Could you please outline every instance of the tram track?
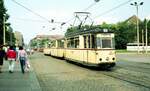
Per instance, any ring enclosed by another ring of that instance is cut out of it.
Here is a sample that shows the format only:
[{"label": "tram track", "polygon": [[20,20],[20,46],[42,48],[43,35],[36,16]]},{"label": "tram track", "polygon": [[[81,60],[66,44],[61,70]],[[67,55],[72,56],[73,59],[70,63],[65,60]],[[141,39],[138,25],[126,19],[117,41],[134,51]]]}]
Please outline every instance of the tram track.
[{"label": "tram track", "polygon": [[117,63],[119,64],[115,67],[117,68],[121,68],[134,71],[145,73],[150,74],[150,70],[149,72],[150,68],[150,64],[148,63],[136,63],[132,62],[134,63],[122,62],[124,63]]},{"label": "tram track", "polygon": [[124,67],[120,66],[117,66],[117,68],[123,68],[123,69],[135,71],[140,72],[146,74],[148,74],[149,76],[150,72],[150,70],[149,72],[150,68],[143,68],[135,66],[128,66],[124,65]]},{"label": "tram track", "polygon": [[124,65],[128,66],[139,67],[145,69],[150,69],[150,63],[143,63],[139,62],[141,63],[133,62],[124,61],[120,61],[119,60],[118,65]]},{"label": "tram track", "polygon": [[150,89],[150,78],[149,76],[148,78],[149,74],[147,74],[139,72],[133,71],[129,69],[123,68],[118,68],[120,69],[115,69],[111,71],[104,71],[106,72],[102,71],[104,72],[100,72],[105,75],[113,78],[118,79],[122,81],[124,81],[135,85],[144,87]]}]

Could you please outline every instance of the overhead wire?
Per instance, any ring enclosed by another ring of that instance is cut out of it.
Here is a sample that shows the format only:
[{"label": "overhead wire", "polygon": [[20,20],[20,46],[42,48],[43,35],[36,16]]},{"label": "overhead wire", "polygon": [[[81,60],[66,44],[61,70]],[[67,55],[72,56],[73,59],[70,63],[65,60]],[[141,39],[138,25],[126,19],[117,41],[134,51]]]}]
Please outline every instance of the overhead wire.
[{"label": "overhead wire", "polygon": [[86,11],[93,7],[95,5],[96,5],[97,2],[95,2],[93,3],[86,8],[81,11]]},{"label": "overhead wire", "polygon": [[46,21],[32,19],[22,18],[11,17],[13,18],[13,19],[22,21],[29,22],[44,22]]},{"label": "overhead wire", "polygon": [[[127,1],[126,1],[108,10],[94,17],[93,19],[95,19],[99,17],[109,13],[127,4],[132,1],[134,0],[129,0]],[[50,23],[52,22],[48,19],[44,17],[30,9],[23,5],[19,3],[15,0],[12,0],[13,2],[27,10],[35,15],[48,22]],[[86,11],[93,7],[97,2],[95,2],[93,3],[86,8],[82,10],[85,11]],[[63,25],[73,20],[75,18],[72,18],[64,22],[55,22],[57,23],[61,23],[61,25]],[[40,22],[39,20],[29,20],[31,21]],[[24,19],[19,19],[22,20]]]},{"label": "overhead wire", "polygon": [[14,0],[12,0],[13,2],[27,10],[37,16],[40,17],[40,18],[45,20],[50,23],[50,20],[37,13],[23,5]]},{"label": "overhead wire", "polygon": [[129,0],[127,1],[126,1],[110,9],[94,17],[93,19],[95,19],[99,17],[109,13],[125,5],[134,0]]},{"label": "overhead wire", "polygon": [[[95,5],[96,5],[97,2],[95,2],[93,3],[86,8],[81,11],[86,11],[93,7]],[[63,23],[65,23],[65,24],[73,20],[74,18],[74,17],[70,19]]]},{"label": "overhead wire", "polygon": [[[28,8],[15,0],[12,0],[13,2],[27,10],[35,15],[48,22],[51,23],[51,21],[45,17],[43,17],[43,16]],[[62,24],[60,25],[65,24],[73,20],[75,18],[72,18],[64,22],[52,22],[55,23],[60,23]],[[93,3],[83,10],[84,11],[86,11],[92,7],[97,3],[95,2]],[[35,22],[37,22],[35,21],[40,22],[39,20],[34,20],[22,19],[18,19],[21,20],[26,20]]]}]

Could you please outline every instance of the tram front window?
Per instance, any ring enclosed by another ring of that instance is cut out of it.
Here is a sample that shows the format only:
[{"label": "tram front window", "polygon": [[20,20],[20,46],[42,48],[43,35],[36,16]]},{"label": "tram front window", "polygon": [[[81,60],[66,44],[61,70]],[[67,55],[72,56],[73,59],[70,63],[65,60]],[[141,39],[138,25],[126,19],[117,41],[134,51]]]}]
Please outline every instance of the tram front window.
[{"label": "tram front window", "polygon": [[97,40],[97,48],[114,48],[113,42],[114,43],[112,38],[110,38],[98,37]]},{"label": "tram front window", "polygon": [[111,39],[102,39],[102,48],[111,48]]}]

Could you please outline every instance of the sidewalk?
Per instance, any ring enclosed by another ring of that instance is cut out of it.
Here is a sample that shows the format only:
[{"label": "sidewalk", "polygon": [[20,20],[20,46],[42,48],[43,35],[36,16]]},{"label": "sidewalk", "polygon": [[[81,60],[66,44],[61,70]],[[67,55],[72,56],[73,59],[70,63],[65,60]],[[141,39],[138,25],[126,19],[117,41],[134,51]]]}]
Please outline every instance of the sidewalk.
[{"label": "sidewalk", "polygon": [[13,73],[9,73],[8,68],[8,61],[4,61],[3,70],[2,68],[2,73],[0,73],[0,91],[42,91],[42,89],[40,87],[38,80],[37,80],[35,72],[34,72],[32,67],[31,66],[30,72],[26,72],[25,74],[22,74],[20,67],[20,64],[18,63],[15,64],[14,72]]}]

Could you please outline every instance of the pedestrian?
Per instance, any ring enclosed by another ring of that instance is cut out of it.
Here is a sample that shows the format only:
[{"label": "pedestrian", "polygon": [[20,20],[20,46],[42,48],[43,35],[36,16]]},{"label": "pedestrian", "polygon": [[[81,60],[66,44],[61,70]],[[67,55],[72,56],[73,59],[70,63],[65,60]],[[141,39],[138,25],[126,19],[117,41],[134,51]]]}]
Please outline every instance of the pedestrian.
[{"label": "pedestrian", "polygon": [[3,46],[0,46],[0,73],[2,73],[3,60],[3,59],[5,56],[5,51],[3,50]]},{"label": "pedestrian", "polygon": [[26,50],[28,55],[30,55],[30,49],[29,48]]},{"label": "pedestrian", "polygon": [[20,62],[22,74],[23,73],[25,72],[26,62],[27,58],[27,54],[25,50],[24,50],[22,46],[19,47],[18,55],[18,59]]},{"label": "pedestrian", "polygon": [[7,52],[6,54],[9,64],[9,72],[12,73],[13,73],[14,68],[17,55],[16,57],[16,53],[13,47],[14,46],[10,46],[10,47]]}]

